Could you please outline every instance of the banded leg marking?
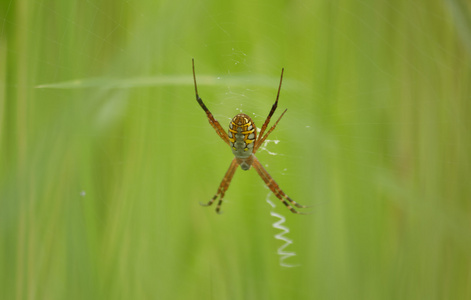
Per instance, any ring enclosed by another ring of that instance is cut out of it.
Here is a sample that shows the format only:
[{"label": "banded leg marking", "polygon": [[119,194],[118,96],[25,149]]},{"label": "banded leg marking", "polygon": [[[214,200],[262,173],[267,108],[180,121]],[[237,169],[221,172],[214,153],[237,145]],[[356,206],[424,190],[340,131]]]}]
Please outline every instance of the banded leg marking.
[{"label": "banded leg marking", "polygon": [[[269,123],[271,118],[276,110],[280,93],[281,89],[282,80],[283,78],[284,68],[282,68],[279,86],[276,98],[276,100],[271,109],[262,127],[259,135],[259,139],[261,139]],[[257,144],[260,144],[258,141]]]},{"label": "banded leg marking", "polygon": [[210,111],[203,102],[203,101],[199,96],[197,89],[196,77],[195,72],[194,59],[192,59],[192,63],[194,82],[195,91],[196,99],[199,104],[201,107],[205,112],[207,114],[208,120],[211,125],[215,130],[218,135],[223,139],[226,144],[230,145],[229,140],[229,138],[226,132],[222,127],[220,124],[214,117]]},{"label": "banded leg marking", "polygon": [[254,148],[254,152],[256,152],[258,149],[263,143],[270,134],[276,127],[278,123],[284,115],[286,113],[287,109],[285,109],[285,110],[278,119],[275,123],[268,131],[264,136],[259,139],[258,140]]},{"label": "banded leg marking", "polygon": [[278,199],[282,201],[285,206],[292,212],[298,214],[308,214],[303,212],[299,212],[290,205],[291,204],[299,208],[305,208],[309,207],[300,204],[296,202],[285,194],[274,180],[263,167],[254,155],[253,165],[257,172],[264,181],[265,183]]},{"label": "banded leg marking", "polygon": [[219,196],[219,200],[216,208],[216,212],[220,214],[220,208],[222,204],[225,193],[227,190],[238,166],[237,160],[234,158],[231,163],[231,164],[224,177],[219,187],[217,192],[208,203],[204,204],[205,203],[199,203],[203,206],[211,206]]}]

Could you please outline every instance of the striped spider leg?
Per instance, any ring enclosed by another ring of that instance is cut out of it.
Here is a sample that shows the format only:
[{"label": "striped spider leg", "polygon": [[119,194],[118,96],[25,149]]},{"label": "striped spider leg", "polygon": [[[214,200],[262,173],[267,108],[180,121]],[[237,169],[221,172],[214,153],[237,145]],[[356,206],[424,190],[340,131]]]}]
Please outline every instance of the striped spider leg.
[{"label": "striped spider leg", "polygon": [[237,168],[240,164],[242,170],[249,170],[252,165],[268,187],[283,204],[294,213],[299,214],[306,214],[295,209],[292,207],[305,208],[307,207],[296,202],[286,195],[261,164],[256,157],[255,154],[266,139],[275,128],[287,110],[285,109],[272,127],[265,133],[272,117],[276,110],[280,93],[284,69],[282,69],[276,100],[271,109],[258,135],[255,124],[249,116],[245,114],[238,114],[230,122],[227,134],[218,121],[217,121],[198,95],[194,62],[193,58],[192,63],[196,100],[205,112],[211,125],[219,136],[230,146],[235,157],[232,161],[230,166],[223,179],[215,195],[205,204],[200,204],[204,206],[210,206],[219,198],[216,208],[216,212],[220,214],[220,208],[225,194]]}]

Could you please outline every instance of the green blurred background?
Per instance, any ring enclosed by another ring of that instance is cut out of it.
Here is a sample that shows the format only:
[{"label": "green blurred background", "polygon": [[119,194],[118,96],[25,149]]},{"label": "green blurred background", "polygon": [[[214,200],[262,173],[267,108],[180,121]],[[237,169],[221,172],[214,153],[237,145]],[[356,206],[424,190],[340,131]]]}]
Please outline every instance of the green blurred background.
[{"label": "green blurred background", "polygon": [[[381,1],[368,0],[262,1],[139,1],[105,0],[100,1],[2,0],[0,10],[0,299],[471,299],[471,136],[471,5],[465,0]],[[292,215],[268,190],[255,172],[238,170],[225,198],[222,216],[199,204],[213,197],[233,155],[212,129],[194,97],[190,62],[194,56],[200,95],[224,128],[239,111],[249,114],[260,127],[275,99],[281,67],[286,69],[277,118],[286,107],[288,111],[258,157],[288,195],[302,204],[311,205],[312,215]],[[274,211],[285,216],[293,244],[284,249],[298,254],[284,261],[298,267],[282,268],[277,250],[284,243],[273,236],[281,231],[271,226],[279,219],[271,217],[267,197],[277,205]]]}]

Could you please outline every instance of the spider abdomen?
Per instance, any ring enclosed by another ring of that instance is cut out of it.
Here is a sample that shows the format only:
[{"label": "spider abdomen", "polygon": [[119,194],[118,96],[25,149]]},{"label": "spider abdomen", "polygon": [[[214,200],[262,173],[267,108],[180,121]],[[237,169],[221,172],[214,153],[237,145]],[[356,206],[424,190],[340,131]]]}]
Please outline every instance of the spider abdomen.
[{"label": "spider abdomen", "polygon": [[255,125],[252,120],[248,115],[244,114],[238,114],[230,121],[228,133],[231,148],[233,153],[240,163],[242,169],[247,170],[250,168],[250,163],[244,164],[245,159],[250,158],[253,152],[255,140],[256,140],[256,129]]}]

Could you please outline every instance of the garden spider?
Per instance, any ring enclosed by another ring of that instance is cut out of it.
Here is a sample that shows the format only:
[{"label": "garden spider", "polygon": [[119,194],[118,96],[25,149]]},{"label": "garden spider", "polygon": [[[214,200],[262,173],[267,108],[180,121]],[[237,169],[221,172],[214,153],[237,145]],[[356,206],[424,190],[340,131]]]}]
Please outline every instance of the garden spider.
[{"label": "garden spider", "polygon": [[255,124],[249,116],[245,114],[238,114],[230,121],[228,133],[226,133],[218,121],[215,119],[198,94],[195,72],[194,59],[192,59],[193,72],[196,100],[205,112],[211,125],[226,144],[230,146],[235,157],[232,161],[219,187],[217,192],[207,204],[199,203],[204,206],[211,206],[219,196],[219,200],[216,209],[219,214],[224,195],[239,164],[243,170],[249,170],[252,165],[268,187],[283,203],[288,208],[294,213],[299,214],[305,214],[294,209],[291,205],[301,208],[306,208],[306,206],[299,204],[286,195],[261,164],[255,155],[256,152],[269,135],[274,129],[287,110],[284,111],[272,127],[264,134],[269,122],[277,107],[283,76],[284,69],[282,69],[280,81],[275,103],[273,105],[260,131],[258,137]]}]

